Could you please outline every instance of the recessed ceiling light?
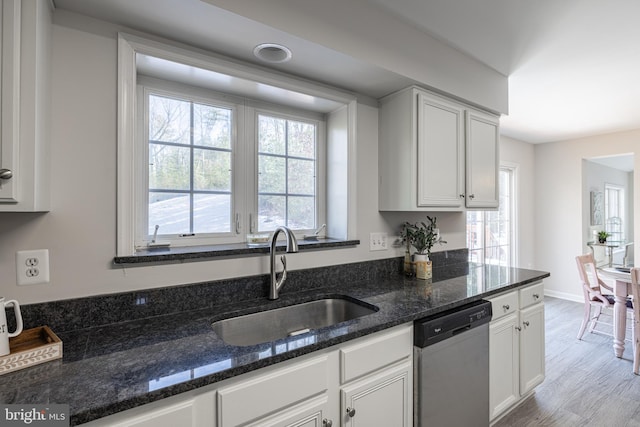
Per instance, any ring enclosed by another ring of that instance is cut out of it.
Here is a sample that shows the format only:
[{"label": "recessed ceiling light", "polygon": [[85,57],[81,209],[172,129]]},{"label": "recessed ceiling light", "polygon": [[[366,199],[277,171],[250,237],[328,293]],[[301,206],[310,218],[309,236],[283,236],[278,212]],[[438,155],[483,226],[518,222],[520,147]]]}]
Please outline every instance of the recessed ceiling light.
[{"label": "recessed ceiling light", "polygon": [[284,46],[279,44],[271,43],[265,43],[259,45],[254,48],[253,52],[256,57],[261,60],[266,62],[273,63],[281,63],[286,62],[290,60],[292,56],[291,50]]}]

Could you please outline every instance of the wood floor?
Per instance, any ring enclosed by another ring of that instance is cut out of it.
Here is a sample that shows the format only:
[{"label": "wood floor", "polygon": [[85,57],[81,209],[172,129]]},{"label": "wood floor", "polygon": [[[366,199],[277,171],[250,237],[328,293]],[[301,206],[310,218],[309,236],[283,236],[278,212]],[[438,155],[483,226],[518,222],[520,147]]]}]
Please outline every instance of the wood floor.
[{"label": "wood floor", "polygon": [[576,338],[580,325],[583,312],[583,304],[549,297],[545,297],[546,349],[546,379],[536,390],[535,394],[508,415],[496,423],[494,427],[519,426],[560,426],[564,427],[579,426],[615,427],[632,426],[640,426],[640,377],[632,373],[633,356],[630,342],[626,342],[623,358],[616,358],[613,352],[611,337],[586,332],[581,341]]}]

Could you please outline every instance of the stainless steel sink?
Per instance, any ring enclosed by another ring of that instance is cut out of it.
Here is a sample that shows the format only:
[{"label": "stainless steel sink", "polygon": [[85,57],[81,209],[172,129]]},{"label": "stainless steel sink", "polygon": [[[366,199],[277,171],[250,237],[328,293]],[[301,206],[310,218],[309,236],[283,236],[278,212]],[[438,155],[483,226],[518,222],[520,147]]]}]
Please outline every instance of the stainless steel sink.
[{"label": "stainless steel sink", "polygon": [[359,301],[341,298],[326,298],[317,300],[222,320],[213,323],[212,328],[222,340],[231,345],[242,346],[254,345],[296,335],[303,334],[311,330],[333,325],[370,314],[375,313],[379,309],[372,305]]}]

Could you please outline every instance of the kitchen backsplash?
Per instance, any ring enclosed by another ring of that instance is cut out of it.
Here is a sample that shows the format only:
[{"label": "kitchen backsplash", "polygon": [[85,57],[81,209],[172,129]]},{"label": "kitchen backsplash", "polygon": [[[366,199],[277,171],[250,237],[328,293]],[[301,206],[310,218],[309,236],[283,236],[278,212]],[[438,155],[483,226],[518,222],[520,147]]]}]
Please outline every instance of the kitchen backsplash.
[{"label": "kitchen backsplash", "polygon": [[[64,332],[102,326],[167,314],[210,308],[240,301],[266,299],[268,293],[269,275],[262,275],[128,292],[24,305],[21,306],[25,329],[45,325],[57,332]],[[299,270],[289,271],[286,283],[281,292],[281,295],[326,287],[341,281],[347,286],[374,278],[402,274],[403,258],[385,259]],[[465,270],[468,258],[468,248],[449,251],[435,252],[431,256],[434,267],[434,280],[438,269],[458,264]],[[13,328],[14,318],[12,313],[7,313],[11,331]]]}]

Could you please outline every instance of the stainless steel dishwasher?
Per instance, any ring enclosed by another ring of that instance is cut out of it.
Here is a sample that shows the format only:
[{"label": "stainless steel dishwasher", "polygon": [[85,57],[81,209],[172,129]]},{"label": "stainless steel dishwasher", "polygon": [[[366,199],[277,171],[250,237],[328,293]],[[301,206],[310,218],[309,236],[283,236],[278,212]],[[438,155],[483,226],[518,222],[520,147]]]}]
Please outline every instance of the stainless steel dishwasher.
[{"label": "stainless steel dishwasher", "polygon": [[414,427],[480,427],[489,425],[489,324],[492,314],[490,302],[483,300],[415,321],[414,326]]}]

